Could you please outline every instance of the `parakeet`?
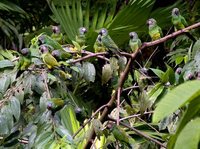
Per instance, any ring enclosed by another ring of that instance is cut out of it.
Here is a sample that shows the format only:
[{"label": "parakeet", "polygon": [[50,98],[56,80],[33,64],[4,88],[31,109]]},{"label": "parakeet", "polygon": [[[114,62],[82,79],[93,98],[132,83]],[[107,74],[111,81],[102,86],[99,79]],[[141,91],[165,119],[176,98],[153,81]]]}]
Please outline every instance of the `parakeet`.
[{"label": "parakeet", "polygon": [[95,51],[95,53],[101,52],[105,52],[106,51],[106,47],[104,46],[103,45],[101,39],[101,35],[98,35],[93,47]]},{"label": "parakeet", "polygon": [[135,52],[138,48],[139,50],[139,48],[142,44],[140,38],[139,40],[138,36],[136,32],[130,32],[129,35],[130,36],[129,45],[132,51],[133,52]]},{"label": "parakeet", "polygon": [[85,34],[87,33],[87,29],[84,27],[80,27],[79,30],[79,32],[77,36],[76,37],[76,41],[80,46],[84,46],[86,41],[86,37]]},{"label": "parakeet", "polygon": [[29,48],[24,48],[20,51],[22,55],[19,56],[19,61],[18,66],[19,70],[26,70],[31,64],[31,54]]},{"label": "parakeet", "polygon": [[47,105],[47,109],[51,111],[52,111],[52,115],[53,115],[58,111],[64,107],[67,102],[64,100],[60,98],[51,98],[49,99],[48,100]]},{"label": "parakeet", "polygon": [[131,137],[131,136],[128,135],[125,131],[115,124],[114,124],[111,129],[111,131],[113,134],[116,140],[120,141],[121,143],[125,143],[129,148],[133,148],[133,145],[134,141]]},{"label": "parakeet", "polygon": [[103,28],[102,28],[99,33],[100,37],[101,37],[101,41],[103,45],[104,46],[109,50],[115,54],[119,56],[120,55],[121,55],[118,47],[108,34],[108,33],[107,29]]},{"label": "parakeet", "polygon": [[52,26],[52,30],[53,32],[51,36],[52,39],[58,41],[56,42],[62,43],[63,37],[63,35],[60,31],[60,30],[59,26]]},{"label": "parakeet", "polygon": [[45,64],[46,64],[49,69],[52,69],[54,67],[59,67],[60,65],[54,57],[49,53],[48,48],[47,48],[43,50],[42,53],[42,59]]},{"label": "parakeet", "polygon": [[[188,24],[185,19],[180,13],[179,9],[178,8],[174,8],[172,11],[172,19],[171,19],[174,26],[175,31],[183,29],[187,26],[188,26]],[[197,40],[193,37],[195,36],[193,36],[188,32],[184,33],[192,40],[195,41]]]},{"label": "parakeet", "polygon": [[51,48],[48,50],[52,49],[53,50],[57,50],[62,51],[67,53],[65,54],[68,58],[69,56],[70,58],[71,54],[66,52],[63,48],[57,41],[52,39],[52,38],[47,35],[42,34],[42,35],[39,36],[38,39],[40,43],[41,46],[42,44]]},{"label": "parakeet", "polygon": [[182,29],[183,29],[188,25],[185,19],[180,13],[178,8],[174,8],[172,11],[172,19],[171,19],[175,29],[175,31]]},{"label": "parakeet", "polygon": [[54,57],[59,60],[67,60],[69,57],[68,53],[63,50],[53,50],[51,53],[53,57]]},{"label": "parakeet", "polygon": [[151,18],[152,19],[147,20],[147,24],[149,29],[149,34],[152,40],[152,41],[162,38],[163,34],[161,28],[157,25],[157,21],[155,19]]}]

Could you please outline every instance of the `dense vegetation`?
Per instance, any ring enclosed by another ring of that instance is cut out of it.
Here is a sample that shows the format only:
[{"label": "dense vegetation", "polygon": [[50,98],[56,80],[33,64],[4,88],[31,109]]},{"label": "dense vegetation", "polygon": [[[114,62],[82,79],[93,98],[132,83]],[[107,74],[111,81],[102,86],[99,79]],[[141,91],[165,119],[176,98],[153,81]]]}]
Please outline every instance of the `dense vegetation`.
[{"label": "dense vegetation", "polygon": [[[199,116],[200,108],[200,42],[199,38],[200,2],[193,0],[186,0],[162,2],[162,0],[96,0],[59,0],[35,1],[1,0],[0,5],[0,115],[0,148],[50,148],[54,149],[65,148],[123,148],[152,149],[159,148],[180,149],[199,148],[200,134],[200,120]],[[172,19],[173,15],[177,16],[180,12],[187,22],[179,24],[176,17]]]}]

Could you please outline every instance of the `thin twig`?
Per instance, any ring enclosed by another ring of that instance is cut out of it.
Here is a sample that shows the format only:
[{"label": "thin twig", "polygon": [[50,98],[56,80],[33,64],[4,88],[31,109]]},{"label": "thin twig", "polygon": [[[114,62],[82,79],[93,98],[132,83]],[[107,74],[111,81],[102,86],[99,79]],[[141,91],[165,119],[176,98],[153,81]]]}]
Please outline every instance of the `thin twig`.
[{"label": "thin twig", "polygon": [[[166,148],[166,146],[157,140],[140,131],[140,130],[135,129],[137,128],[132,127],[127,124],[120,121],[120,124],[125,127],[130,129],[136,133],[137,134],[141,136],[142,137],[146,138],[146,139],[151,141],[165,148]],[[117,120],[110,117],[109,118],[109,119],[116,122]]]},{"label": "thin twig", "polygon": [[81,126],[76,132],[75,134],[74,132],[73,138],[75,138],[75,137],[87,124],[92,120],[94,116],[96,116],[98,112],[99,112],[104,108],[108,106],[107,104],[100,107],[100,108],[96,110],[90,118],[83,124]]},{"label": "thin twig", "polygon": [[117,125],[119,125],[120,117],[120,99],[121,91],[121,87],[119,87],[117,93]]},{"label": "thin twig", "polygon": [[149,114],[153,113],[153,111],[148,111],[150,112],[145,112],[142,114],[136,114],[125,117],[120,119],[120,121],[121,121],[133,118],[138,117],[142,115]]},{"label": "thin twig", "polygon": [[[100,53],[94,53],[96,54],[93,53],[88,55],[87,55],[78,59],[74,60],[68,63],[75,63],[88,59],[93,57],[97,57],[104,54]],[[104,60],[108,61],[110,60],[106,58],[101,56],[100,58],[104,59]]]}]

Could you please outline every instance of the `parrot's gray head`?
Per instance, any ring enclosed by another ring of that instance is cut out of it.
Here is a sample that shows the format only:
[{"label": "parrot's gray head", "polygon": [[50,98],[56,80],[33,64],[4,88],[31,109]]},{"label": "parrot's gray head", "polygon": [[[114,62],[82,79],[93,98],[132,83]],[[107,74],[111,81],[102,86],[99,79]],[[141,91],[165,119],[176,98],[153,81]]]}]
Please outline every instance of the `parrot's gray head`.
[{"label": "parrot's gray head", "polygon": [[99,35],[104,36],[108,35],[108,33],[107,29],[103,28],[102,28],[99,33]]},{"label": "parrot's gray head", "polygon": [[41,52],[41,53],[45,53],[49,52],[48,47],[44,45],[41,45],[39,48]]},{"label": "parrot's gray head", "polygon": [[130,38],[133,39],[138,39],[138,36],[136,32],[130,32],[129,35]]},{"label": "parrot's gray head", "polygon": [[180,13],[178,8],[174,8],[172,11],[172,15],[179,16]]},{"label": "parrot's gray head", "polygon": [[20,50],[21,54],[24,55],[28,55],[30,53],[30,49],[28,48],[24,48]]},{"label": "parrot's gray head", "polygon": [[52,29],[53,33],[58,34],[60,33],[60,29],[59,26],[52,26]]},{"label": "parrot's gray head", "polygon": [[51,54],[52,54],[53,57],[59,57],[60,55],[60,51],[58,50],[53,50]]},{"label": "parrot's gray head", "polygon": [[79,30],[80,35],[85,35],[83,34],[87,33],[87,29],[84,27],[80,27]]},{"label": "parrot's gray head", "polygon": [[155,26],[157,23],[158,22],[154,19],[152,18],[147,20],[147,25],[150,27]]}]

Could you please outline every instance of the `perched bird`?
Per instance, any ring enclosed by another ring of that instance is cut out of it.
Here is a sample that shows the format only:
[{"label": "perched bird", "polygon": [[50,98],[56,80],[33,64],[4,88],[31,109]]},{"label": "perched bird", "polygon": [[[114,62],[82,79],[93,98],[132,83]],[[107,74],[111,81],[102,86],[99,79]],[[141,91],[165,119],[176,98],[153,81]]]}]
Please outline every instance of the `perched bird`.
[{"label": "perched bird", "polygon": [[31,64],[31,53],[29,48],[24,48],[20,51],[21,53],[20,57],[19,55],[18,69],[22,71],[26,70]]},{"label": "perched bird", "polygon": [[188,25],[185,19],[180,13],[178,8],[174,8],[172,11],[172,19],[171,19],[175,29],[175,31],[182,29],[183,29]]},{"label": "perched bird", "polygon": [[86,41],[86,37],[85,34],[87,33],[87,29],[84,27],[80,27],[79,30],[78,35],[76,37],[76,41],[80,46],[84,46]]},{"label": "perched bird", "polygon": [[101,41],[103,45],[104,46],[113,53],[117,55],[118,56],[122,55],[121,54],[118,47],[115,43],[111,38],[108,33],[107,29],[103,28],[102,28],[99,33],[100,37],[101,37]]},{"label": "perched bird", "polygon": [[53,57],[54,57],[59,60],[67,60],[69,57],[68,52],[67,52],[63,50],[53,50],[51,53]]},{"label": "perched bird", "polygon": [[115,124],[114,124],[111,129],[111,131],[113,134],[116,140],[120,141],[122,143],[126,144],[129,148],[133,148],[133,145],[134,141],[131,137],[131,136],[128,135],[125,131]]},{"label": "perched bird", "polygon": [[52,30],[53,32],[51,36],[51,38],[55,40],[60,43],[61,43],[63,39],[63,35],[60,31],[60,30],[59,26],[52,26]]},{"label": "perched bird", "polygon": [[39,36],[38,39],[38,40],[40,44],[40,46],[43,45],[50,47],[49,51],[50,49],[51,51],[54,50],[58,50],[64,52],[66,52],[65,54],[67,58],[68,56],[68,58],[71,57],[71,54],[67,52],[63,49],[63,48],[58,42],[47,35],[43,34]]},{"label": "perched bird", "polygon": [[154,19],[152,18],[147,20],[147,24],[149,29],[149,34],[152,40],[152,41],[162,38],[163,34],[161,28],[157,25],[157,21]]},{"label": "perched bird", "polygon": [[142,44],[140,38],[139,40],[138,36],[136,32],[130,32],[129,35],[130,36],[129,45],[132,51],[133,52],[135,52],[138,48],[139,50],[139,48]]},{"label": "perched bird", "polygon": [[101,52],[105,52],[106,51],[106,47],[103,46],[101,39],[101,35],[98,35],[93,47],[95,51],[95,53]]},{"label": "perched bird", "polygon": [[41,51],[42,53],[42,59],[44,63],[45,64],[46,64],[49,69],[52,69],[54,67],[59,67],[60,65],[57,61],[49,52],[48,48],[45,49],[45,48]]},{"label": "perched bird", "polygon": [[[188,24],[185,19],[180,13],[179,9],[178,8],[174,8],[172,11],[172,16],[171,14],[172,18],[173,19],[171,19],[174,26],[175,31],[183,29],[187,26],[188,26]],[[188,32],[185,33],[191,40],[196,41],[196,39]]]},{"label": "perched bird", "polygon": [[47,103],[47,109],[51,111],[52,111],[52,115],[53,115],[58,111],[62,109],[66,104],[67,102],[64,100],[60,98],[50,98]]}]

